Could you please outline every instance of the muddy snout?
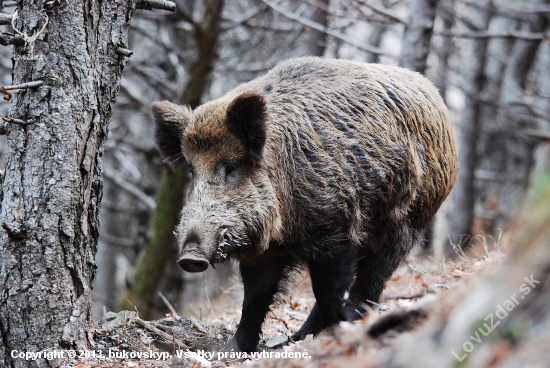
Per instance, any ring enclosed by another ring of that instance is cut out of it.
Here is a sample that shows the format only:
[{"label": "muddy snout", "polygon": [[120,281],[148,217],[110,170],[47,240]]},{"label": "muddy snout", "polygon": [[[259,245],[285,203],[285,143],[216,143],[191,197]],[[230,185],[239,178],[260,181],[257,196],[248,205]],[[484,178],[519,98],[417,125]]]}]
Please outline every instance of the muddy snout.
[{"label": "muddy snout", "polygon": [[205,258],[199,257],[190,253],[185,253],[177,262],[178,266],[182,268],[185,272],[202,272],[207,269],[209,265],[209,261]]}]

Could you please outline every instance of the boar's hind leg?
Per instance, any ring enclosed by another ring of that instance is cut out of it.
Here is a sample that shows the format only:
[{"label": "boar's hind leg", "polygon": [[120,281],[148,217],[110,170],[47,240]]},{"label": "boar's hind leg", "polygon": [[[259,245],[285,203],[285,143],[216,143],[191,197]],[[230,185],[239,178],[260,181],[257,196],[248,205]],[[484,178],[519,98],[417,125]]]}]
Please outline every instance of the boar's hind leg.
[{"label": "boar's hind leg", "polygon": [[317,259],[308,263],[312,284],[312,288],[316,299],[316,303],[304,325],[292,336],[292,340],[296,341],[304,339],[309,334],[316,334],[326,328],[339,323],[341,321],[346,320],[346,314],[344,308],[344,294],[349,289],[352,278],[352,268],[354,264],[355,252],[351,247],[341,252],[336,254],[329,258]]},{"label": "boar's hind leg", "polygon": [[270,307],[274,301],[275,295],[279,290],[283,275],[288,262],[268,251],[260,259],[253,263],[245,263],[241,261],[240,268],[244,286],[244,296],[242,314],[240,322],[235,335],[226,346],[224,350],[245,351],[249,352],[256,350],[261,330],[261,326]]},{"label": "boar's hind leg", "polygon": [[[366,245],[358,251],[358,256],[359,260],[356,267],[356,279],[350,291],[346,306],[347,319],[351,321],[361,318],[366,311],[363,305],[368,304],[378,303],[386,281],[388,279],[410,251],[414,245],[418,243],[422,237],[421,232],[410,228],[406,226],[400,226],[393,227],[389,226],[390,231],[385,235],[385,241],[374,250]],[[399,229],[397,232],[392,229]]]}]

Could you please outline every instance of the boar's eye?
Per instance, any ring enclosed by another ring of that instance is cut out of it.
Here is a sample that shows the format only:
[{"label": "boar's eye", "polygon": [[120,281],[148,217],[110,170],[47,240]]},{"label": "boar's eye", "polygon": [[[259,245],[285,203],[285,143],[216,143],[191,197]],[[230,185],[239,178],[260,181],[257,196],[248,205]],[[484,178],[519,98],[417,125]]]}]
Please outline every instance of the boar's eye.
[{"label": "boar's eye", "polygon": [[226,179],[231,176],[233,176],[236,171],[236,169],[235,165],[231,164],[229,164],[225,166],[225,175]]},{"label": "boar's eye", "polygon": [[191,179],[192,179],[194,175],[194,169],[192,165],[190,164],[188,164],[187,167],[187,172],[190,180]]}]

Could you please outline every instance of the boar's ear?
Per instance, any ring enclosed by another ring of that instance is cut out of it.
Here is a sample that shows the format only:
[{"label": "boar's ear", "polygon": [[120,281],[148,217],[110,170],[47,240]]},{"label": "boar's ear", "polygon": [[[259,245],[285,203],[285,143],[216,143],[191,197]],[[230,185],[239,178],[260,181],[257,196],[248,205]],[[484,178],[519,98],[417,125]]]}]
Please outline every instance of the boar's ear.
[{"label": "boar's ear", "polygon": [[267,117],[266,102],[263,96],[255,92],[249,91],[241,94],[234,99],[229,105],[226,112],[227,118],[227,123],[229,131],[242,141],[245,146],[256,160],[261,160],[263,150],[266,140],[266,123]]},{"label": "boar's ear", "polygon": [[153,114],[156,125],[155,130],[155,137],[157,146],[164,161],[174,167],[180,164],[184,161],[181,144],[184,132],[189,122],[191,114],[190,109],[185,106],[181,106],[165,101],[157,102],[152,105]]}]

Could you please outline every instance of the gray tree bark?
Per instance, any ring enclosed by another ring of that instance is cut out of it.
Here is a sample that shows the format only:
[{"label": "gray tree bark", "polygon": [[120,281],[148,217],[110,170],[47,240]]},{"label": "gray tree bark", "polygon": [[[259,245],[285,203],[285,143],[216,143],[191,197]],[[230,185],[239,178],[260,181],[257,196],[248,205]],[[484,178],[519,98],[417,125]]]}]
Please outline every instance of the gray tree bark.
[{"label": "gray tree bark", "polygon": [[[503,80],[502,101],[505,108],[499,116],[499,123],[504,128],[505,136],[506,157],[505,168],[502,174],[504,180],[500,197],[505,200],[500,200],[498,210],[503,221],[495,225],[504,227],[508,219],[517,214],[517,209],[522,203],[533,163],[533,152],[536,142],[523,131],[527,128],[534,128],[530,110],[521,105],[526,96],[525,89],[528,81],[527,77],[536,59],[537,51],[542,41],[536,41],[516,40],[512,52]],[[531,32],[544,32],[549,27],[549,20],[547,15],[539,13],[532,16],[526,28]],[[550,4],[550,0],[533,0],[532,5],[539,6]]]},{"label": "gray tree bark", "polygon": [[[500,234],[494,232],[493,226],[497,216],[496,207],[501,189],[500,172],[504,169],[506,153],[503,143],[506,134],[498,122],[499,106],[503,76],[515,40],[509,39],[495,39],[490,41],[485,70],[485,88],[476,97],[482,102],[481,117],[481,123],[477,138],[477,153],[478,159],[475,170],[475,194],[476,202],[474,210],[475,215],[472,226],[472,235],[494,236],[496,240]],[[494,20],[496,32],[506,32],[516,30],[519,25],[518,21],[512,21],[507,18],[499,17]]]},{"label": "gray tree bark", "polygon": [[[120,47],[126,47],[128,26],[136,5],[136,0],[112,1],[65,1],[46,11],[41,2],[23,0],[18,6],[19,17],[15,23],[20,31],[30,34],[40,29],[47,15],[49,19],[47,26],[34,45],[34,54],[42,57],[37,60],[14,59],[13,84],[41,80],[45,83],[36,89],[21,90],[11,96],[10,117],[33,123],[27,126],[7,125],[8,149],[0,225],[0,365],[5,367],[50,366],[55,362],[42,360],[32,362],[11,358],[11,350],[37,352],[49,348],[86,349],[92,340],[87,330],[90,319],[90,301],[91,285],[94,275],[99,223],[98,213],[102,192],[102,166],[103,146],[107,136],[108,124],[125,59],[115,51]],[[29,45],[14,47],[15,55],[24,55],[29,49]]]},{"label": "gray tree bark", "polygon": [[[444,100],[446,100],[446,95],[448,79],[448,63],[449,59],[455,50],[454,40],[450,37],[445,36],[441,36],[441,46],[437,53],[438,58],[438,62],[436,71],[434,84],[439,91]],[[443,0],[438,5],[438,12],[442,21],[442,31],[446,33],[450,33],[455,22],[455,5],[453,0]]]},{"label": "gray tree bark", "polygon": [[430,49],[431,37],[432,37],[437,4],[439,0],[412,0],[410,4],[410,15],[404,33],[402,49],[399,61],[399,66],[424,74],[426,69],[427,59]]},{"label": "gray tree bark", "polygon": [[[484,39],[472,40],[472,46],[470,60],[470,69],[465,87],[466,93],[465,106],[461,118],[459,146],[459,159],[460,165],[458,177],[453,190],[453,196],[454,208],[451,214],[449,233],[450,243],[460,246],[471,238],[471,229],[474,212],[475,197],[474,192],[474,171],[478,161],[477,152],[477,140],[481,122],[480,118],[481,104],[477,95],[484,90],[485,78],[484,68],[486,63],[488,40]],[[492,1],[490,0],[485,2],[483,11],[476,12],[470,23],[476,27],[475,31],[487,30],[493,13]],[[446,251],[447,256],[454,256],[453,246],[449,245]]]},{"label": "gray tree bark", "polygon": [[[323,56],[326,48],[326,33],[312,29],[307,30],[310,34],[306,41],[306,54],[309,55],[319,56]],[[326,27],[328,20],[328,14],[329,0],[316,0],[315,7],[310,17],[311,20]]]}]

